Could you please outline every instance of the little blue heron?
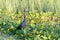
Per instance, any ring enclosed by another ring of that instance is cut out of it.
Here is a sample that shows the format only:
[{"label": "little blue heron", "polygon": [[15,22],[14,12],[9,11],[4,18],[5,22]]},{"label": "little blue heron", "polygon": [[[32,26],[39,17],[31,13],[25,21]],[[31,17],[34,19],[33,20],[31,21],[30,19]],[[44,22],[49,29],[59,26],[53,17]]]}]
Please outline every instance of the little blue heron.
[{"label": "little blue heron", "polygon": [[22,22],[21,22],[17,28],[19,31],[19,29],[22,30],[20,29],[25,28],[26,24],[26,14],[28,11],[28,9],[24,9],[24,18]]}]

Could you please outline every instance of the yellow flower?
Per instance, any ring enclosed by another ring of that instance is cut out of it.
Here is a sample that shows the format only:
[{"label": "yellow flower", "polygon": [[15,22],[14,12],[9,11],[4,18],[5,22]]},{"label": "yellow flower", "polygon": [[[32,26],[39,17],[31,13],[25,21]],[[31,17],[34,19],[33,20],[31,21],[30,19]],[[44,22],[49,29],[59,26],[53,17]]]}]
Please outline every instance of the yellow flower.
[{"label": "yellow flower", "polygon": [[39,13],[36,13],[36,16],[39,16]]},{"label": "yellow flower", "polygon": [[14,29],[14,27],[12,25],[10,29]]},{"label": "yellow flower", "polygon": [[31,23],[34,23],[34,20],[31,20]]},{"label": "yellow flower", "polygon": [[45,17],[43,16],[40,17],[43,19],[45,19]]},{"label": "yellow flower", "polygon": [[34,25],[35,21],[33,20],[31,20],[31,26],[35,26],[35,23]]},{"label": "yellow flower", "polygon": [[46,40],[48,38],[44,36],[44,38],[43,36],[44,40]]}]

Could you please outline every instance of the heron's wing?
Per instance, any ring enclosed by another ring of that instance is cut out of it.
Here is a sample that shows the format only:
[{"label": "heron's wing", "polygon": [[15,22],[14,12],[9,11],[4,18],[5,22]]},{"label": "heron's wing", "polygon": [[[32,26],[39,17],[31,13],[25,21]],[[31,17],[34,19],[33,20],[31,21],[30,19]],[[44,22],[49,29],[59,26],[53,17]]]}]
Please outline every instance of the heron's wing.
[{"label": "heron's wing", "polygon": [[26,22],[23,22],[21,26],[24,27],[26,26]]}]

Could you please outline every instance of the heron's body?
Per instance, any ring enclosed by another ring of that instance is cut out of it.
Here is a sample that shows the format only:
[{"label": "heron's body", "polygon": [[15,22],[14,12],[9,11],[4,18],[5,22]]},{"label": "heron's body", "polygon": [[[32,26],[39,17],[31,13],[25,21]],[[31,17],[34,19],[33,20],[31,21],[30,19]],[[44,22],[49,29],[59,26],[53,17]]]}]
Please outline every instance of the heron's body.
[{"label": "heron's body", "polygon": [[17,29],[21,29],[25,27],[26,25],[26,21],[22,21],[24,22],[21,22]]},{"label": "heron's body", "polygon": [[25,28],[26,24],[26,14],[27,10],[24,9],[24,19],[23,20],[17,28],[18,29],[20,29]]}]

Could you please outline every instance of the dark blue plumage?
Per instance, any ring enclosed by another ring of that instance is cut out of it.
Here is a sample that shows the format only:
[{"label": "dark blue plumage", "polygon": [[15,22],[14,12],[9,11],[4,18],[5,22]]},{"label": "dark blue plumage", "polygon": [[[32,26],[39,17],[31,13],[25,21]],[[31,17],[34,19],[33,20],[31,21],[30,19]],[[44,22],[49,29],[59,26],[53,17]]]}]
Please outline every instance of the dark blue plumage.
[{"label": "dark blue plumage", "polygon": [[25,27],[26,25],[26,21],[22,21],[24,22],[21,22],[17,29],[21,29]]},{"label": "dark blue plumage", "polygon": [[22,30],[20,29],[25,28],[26,24],[26,12],[29,10],[25,9],[24,10],[24,19],[23,20],[17,28],[19,31],[19,29]]}]

